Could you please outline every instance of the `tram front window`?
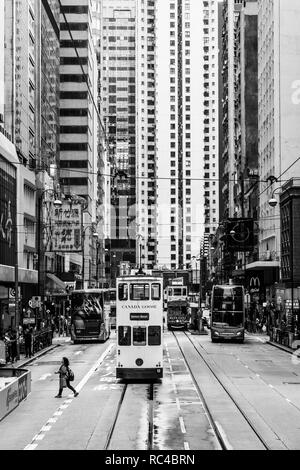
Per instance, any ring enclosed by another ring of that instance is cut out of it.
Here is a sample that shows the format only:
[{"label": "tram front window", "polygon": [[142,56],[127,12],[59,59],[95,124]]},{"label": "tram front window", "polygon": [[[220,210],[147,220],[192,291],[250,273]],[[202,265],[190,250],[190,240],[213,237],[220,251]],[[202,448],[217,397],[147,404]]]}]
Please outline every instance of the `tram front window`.
[{"label": "tram front window", "polygon": [[131,327],[124,326],[120,326],[118,329],[118,333],[119,345],[122,346],[130,346],[131,344]]},{"label": "tram front window", "polygon": [[143,301],[150,300],[150,289],[149,284],[131,284],[130,287],[130,300],[137,300],[135,301],[141,300]]},{"label": "tram front window", "polygon": [[133,328],[133,345],[136,346],[146,346],[146,327],[136,327],[138,328]]},{"label": "tram front window", "polygon": [[148,345],[151,346],[157,346],[161,345],[161,327],[159,326],[150,326],[148,330]]}]

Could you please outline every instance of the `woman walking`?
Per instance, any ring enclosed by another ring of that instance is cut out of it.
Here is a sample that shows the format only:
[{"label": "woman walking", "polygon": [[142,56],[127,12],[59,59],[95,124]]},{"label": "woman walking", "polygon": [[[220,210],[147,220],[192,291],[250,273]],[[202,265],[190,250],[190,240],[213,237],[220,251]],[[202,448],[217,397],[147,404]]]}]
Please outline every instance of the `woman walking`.
[{"label": "woman walking", "polygon": [[70,385],[69,370],[69,362],[68,358],[64,357],[63,356],[61,363],[60,369],[54,373],[59,374],[59,390],[58,395],[54,397],[57,398],[61,398],[62,396],[63,388],[68,388],[74,393],[74,397],[78,397],[78,392]]}]

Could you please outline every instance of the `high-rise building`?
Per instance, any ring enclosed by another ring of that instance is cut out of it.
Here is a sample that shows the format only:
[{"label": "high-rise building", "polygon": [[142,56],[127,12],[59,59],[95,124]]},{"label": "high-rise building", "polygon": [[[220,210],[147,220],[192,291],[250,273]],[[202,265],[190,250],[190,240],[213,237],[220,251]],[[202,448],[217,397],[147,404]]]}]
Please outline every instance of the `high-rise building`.
[{"label": "high-rise building", "polygon": [[111,273],[110,265],[114,263],[113,278],[117,266],[122,262],[129,262],[133,267],[141,261],[144,268],[152,269],[156,260],[156,192],[155,103],[155,4],[154,0],[101,0],[99,16],[100,34],[99,40],[100,48],[99,54],[100,62],[100,99],[101,113],[106,123],[109,165],[109,174],[111,181],[111,216],[108,224],[109,234],[106,246],[106,272],[108,278]]},{"label": "high-rise building", "polygon": [[80,265],[84,276],[83,282],[86,284],[96,277],[96,246],[92,236],[97,223],[96,210],[96,202],[98,198],[98,185],[97,181],[98,163],[98,124],[100,125],[97,114],[97,61],[92,34],[91,2],[87,0],[73,0],[70,4],[69,0],[63,0],[60,16],[60,157],[59,161],[61,186],[65,195],[77,195],[85,199],[83,223],[84,247],[84,266],[81,258],[77,255],[67,255],[66,260],[66,271],[78,271]]},{"label": "high-rise building", "polygon": [[218,223],[218,208],[219,204],[218,185],[218,50],[218,2],[172,0],[168,1],[158,0],[157,5],[157,149],[157,161],[158,247],[157,264],[173,269],[185,267],[191,263],[192,257],[199,254],[201,240],[204,234],[208,237],[214,232]]},{"label": "high-rise building", "polygon": [[42,198],[46,188],[45,181],[49,184],[48,188],[53,188],[53,179],[50,175],[50,168],[54,170],[58,154],[58,108],[59,86],[59,17],[58,0],[43,0],[39,2],[31,0],[22,1],[14,0],[3,0],[0,5],[4,9],[2,17],[5,46],[3,66],[4,85],[3,89],[4,95],[2,106],[4,114],[4,126],[16,148],[19,161],[17,168],[17,195],[18,263],[19,269],[18,278],[23,307],[28,306],[28,299],[38,291],[38,273],[43,271],[44,279],[46,270],[53,270],[55,263],[54,255],[48,258],[48,263],[43,264],[40,258],[37,263],[38,244],[41,240],[41,235],[37,233],[37,225],[41,215],[37,210],[40,206],[36,202]]},{"label": "high-rise building", "polygon": [[[300,136],[298,131],[300,115],[299,83],[300,65],[298,58],[298,53],[300,45],[300,35],[298,26],[300,17],[300,4],[295,0],[284,1],[280,0],[259,0],[258,53],[259,57],[259,172],[261,181],[260,188],[259,218],[260,234],[260,256],[266,260],[276,262],[280,256],[280,235],[279,204],[273,209],[268,203],[274,190],[282,185],[282,180],[286,181],[300,173],[300,162],[295,163],[299,157]],[[273,177],[279,178],[278,184],[269,185]]]},{"label": "high-rise building", "polygon": [[237,26],[244,0],[224,0],[223,5],[223,19],[222,42],[222,59],[223,103],[223,145],[222,164],[223,172],[220,184],[223,198],[223,213],[220,218],[225,220],[230,217],[233,217],[235,212],[234,197],[234,186],[236,179],[235,161],[236,143],[235,139],[236,133],[235,111],[236,99],[235,88],[236,70],[238,66],[237,46],[238,42],[238,33]]}]

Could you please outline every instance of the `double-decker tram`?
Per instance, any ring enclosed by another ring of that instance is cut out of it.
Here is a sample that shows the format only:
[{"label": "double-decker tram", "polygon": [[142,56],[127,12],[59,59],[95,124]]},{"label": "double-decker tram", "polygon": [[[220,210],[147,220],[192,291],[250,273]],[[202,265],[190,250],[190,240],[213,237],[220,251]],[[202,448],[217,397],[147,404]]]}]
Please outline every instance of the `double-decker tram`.
[{"label": "double-decker tram", "polygon": [[117,279],[117,309],[116,313],[117,323],[117,354],[116,377],[122,379],[159,379],[163,377],[163,340],[162,336],[163,328],[163,278],[144,275],[137,275],[135,276],[125,276]]},{"label": "double-decker tram", "polygon": [[111,329],[115,329],[116,327],[116,290],[115,288],[111,288],[109,289],[110,305],[110,323]]},{"label": "double-decker tram", "polygon": [[245,330],[245,295],[243,286],[225,285],[221,285],[217,286],[213,286],[211,304],[211,338],[213,343],[221,339],[234,340],[241,342],[244,342]]},{"label": "double-decker tram", "polygon": [[75,344],[82,341],[106,341],[110,335],[110,310],[109,291],[106,289],[84,289],[71,291],[71,338]]}]

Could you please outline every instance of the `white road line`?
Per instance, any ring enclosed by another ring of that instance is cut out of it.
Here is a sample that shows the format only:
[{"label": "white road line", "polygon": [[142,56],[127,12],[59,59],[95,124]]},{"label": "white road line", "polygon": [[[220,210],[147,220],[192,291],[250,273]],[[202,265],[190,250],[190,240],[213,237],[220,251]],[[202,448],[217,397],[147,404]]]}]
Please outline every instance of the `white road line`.
[{"label": "white road line", "polygon": [[47,431],[51,430],[52,426],[50,425],[46,425],[42,427],[41,431],[44,432],[49,432]]},{"label": "white road line", "polygon": [[258,374],[255,375],[259,378],[261,376]]},{"label": "white road line", "polygon": [[61,411],[56,411],[54,414],[54,416],[61,416],[63,412]]},{"label": "white road line", "polygon": [[219,433],[222,438],[222,439],[225,444],[227,450],[233,450],[233,448],[229,442],[225,432],[221,425],[217,422],[215,422],[215,426],[217,427]]},{"label": "white road line", "polygon": [[181,408],[180,403],[178,398],[176,398],[176,404],[179,411],[181,410]]},{"label": "white road line", "polygon": [[292,401],[287,398],[286,397],[286,401],[291,404],[292,404]]},{"label": "white road line", "polygon": [[73,355],[78,356],[76,355],[80,355],[84,352],[82,351],[78,351]]},{"label": "white road line", "polygon": [[274,389],[274,386],[270,384],[269,383],[269,387],[273,389]]},{"label": "white road line", "polygon": [[44,439],[45,435],[43,434],[41,434],[36,437],[36,441],[40,441]]},{"label": "white road line", "polygon": [[189,449],[190,451],[189,443],[188,442],[184,442],[184,449],[188,451]]},{"label": "white road line", "polygon": [[39,444],[31,444],[27,445],[24,449],[25,450],[35,450],[38,445]]},{"label": "white road line", "polygon": [[48,423],[52,423],[53,424],[57,422],[57,418],[50,418],[48,421]]},{"label": "white road line", "polygon": [[96,370],[97,370],[105,358],[111,351],[114,347],[114,344],[111,344],[102,355],[97,362],[96,362],[85,376],[76,387],[77,392],[81,391],[84,386],[88,381],[95,371]]},{"label": "white road line", "polygon": [[183,434],[186,434],[186,430],[183,418],[181,417],[179,417],[180,427]]}]

